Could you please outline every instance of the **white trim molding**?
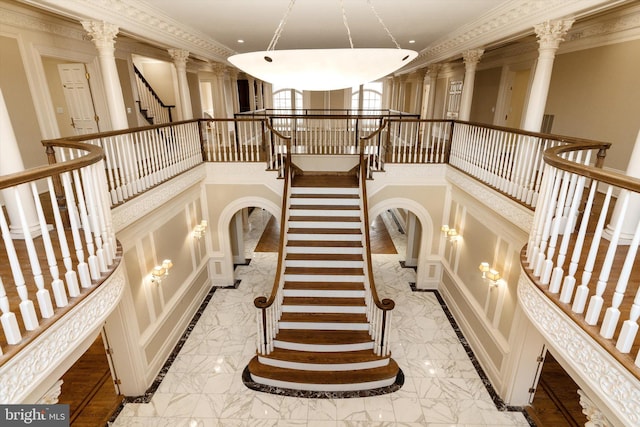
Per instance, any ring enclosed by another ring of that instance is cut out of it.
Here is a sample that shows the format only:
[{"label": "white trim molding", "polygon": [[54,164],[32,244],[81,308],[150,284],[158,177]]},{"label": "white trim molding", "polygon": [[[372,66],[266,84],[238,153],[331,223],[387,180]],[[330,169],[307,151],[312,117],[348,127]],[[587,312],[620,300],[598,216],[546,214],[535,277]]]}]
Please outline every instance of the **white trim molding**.
[{"label": "white trim molding", "polygon": [[177,194],[181,194],[184,190],[197,184],[204,180],[206,175],[206,166],[200,165],[185,172],[156,187],[121,205],[116,207],[111,210],[113,227],[116,233],[120,231],[134,222],[144,217],[152,211],[163,205],[170,200],[174,198]]},{"label": "white trim molding", "polygon": [[590,389],[589,397],[597,406],[604,416],[615,425],[634,426],[640,425],[640,381],[628,371],[610,354],[565,314],[530,281],[526,274],[522,271],[518,285],[518,297],[523,310],[532,323],[561,358],[566,361],[579,378],[573,378],[582,389]]}]

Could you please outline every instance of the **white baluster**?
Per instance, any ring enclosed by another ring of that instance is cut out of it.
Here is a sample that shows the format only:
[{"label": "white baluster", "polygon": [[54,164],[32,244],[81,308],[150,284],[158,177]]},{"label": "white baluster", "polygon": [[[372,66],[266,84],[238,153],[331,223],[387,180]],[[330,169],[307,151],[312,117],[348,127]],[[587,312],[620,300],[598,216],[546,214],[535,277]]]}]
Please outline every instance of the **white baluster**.
[{"label": "white baluster", "polygon": [[571,260],[569,267],[568,275],[564,278],[559,300],[564,303],[570,303],[576,283],[575,275],[577,271],[579,262],[584,244],[584,241],[596,191],[598,184],[596,181],[592,181],[589,194],[582,217],[581,225],[575,242]]},{"label": "white baluster", "polygon": [[53,180],[50,176],[47,180],[48,184],[50,198],[58,240],[66,271],[65,275],[65,279],[70,298],[76,297],[80,294],[77,275],[73,269],[73,264],[71,259],[64,227],[60,213],[59,207],[56,201],[56,197],[53,184]]},{"label": "white baluster", "polygon": [[545,253],[550,235],[554,212],[556,208],[557,199],[562,175],[563,172],[554,168],[549,171],[551,174],[551,178],[553,181],[553,187],[550,195],[548,198],[548,203],[544,209],[544,219],[537,258],[533,259],[534,265],[533,275],[538,277],[540,276],[545,258],[544,253]]},{"label": "white baluster", "polygon": [[51,241],[48,228],[35,182],[31,182],[30,184],[37,214],[41,229],[41,235],[43,244],[45,251],[50,273],[53,279],[51,286],[54,293],[54,297],[57,307],[63,307],[67,305],[68,301],[63,281],[59,277],[59,272],[56,258]]},{"label": "white baluster", "polygon": [[[623,353],[629,353],[631,350],[639,328],[638,321],[640,314],[640,289],[637,290],[629,315],[629,319],[624,322],[622,327],[616,344],[616,348]],[[638,365],[637,360],[636,361],[636,365]]]},{"label": "white baluster", "polygon": [[[40,310],[40,313],[43,318],[48,318],[52,317],[54,313],[51,299],[49,291],[44,286],[44,278],[41,270],[37,251],[34,244],[28,224],[19,191],[15,191],[15,202],[23,229],[24,237],[33,277],[38,290],[36,294]],[[45,222],[44,228],[48,234],[48,230]]]},{"label": "white baluster", "polygon": [[28,297],[28,292],[21,269],[20,262],[17,255],[3,211],[0,209],[0,227],[5,245],[5,249],[7,253],[15,285],[21,301],[19,307],[25,328],[30,331],[36,329],[39,325],[33,302]]},{"label": "white baluster", "polygon": [[572,309],[575,313],[583,313],[589,291],[588,285],[592,274],[601,238],[612,193],[612,186],[609,186],[595,231],[590,249],[583,271],[581,285],[577,288]]},{"label": "white baluster", "polygon": [[7,344],[12,345],[18,344],[22,339],[21,335],[15,314],[11,312],[7,295],[1,277],[0,278],[0,310],[2,313],[0,319]]},{"label": "white baluster", "polygon": [[[619,308],[625,295],[629,279],[633,266],[640,241],[640,222],[636,227],[636,229],[628,250],[623,267],[620,274],[612,300],[612,306],[607,309],[601,327],[600,334],[605,338],[612,338],[618,323],[620,315]],[[622,228],[622,223],[620,223],[620,228]]]},{"label": "white baluster", "polygon": [[598,321],[604,301],[602,296],[606,288],[613,262],[618,245],[620,235],[629,200],[630,192],[625,192],[622,196],[622,203],[621,210],[614,227],[614,231],[604,260],[596,287],[596,294],[591,297],[585,318],[585,322],[590,325],[595,325]]},{"label": "white baluster", "polygon": [[78,218],[78,213],[75,204],[75,198],[70,178],[70,174],[67,172],[61,175],[67,203],[70,223],[76,256],[78,260],[77,268],[80,280],[80,283],[83,288],[87,288],[91,286],[91,278],[88,265],[85,261],[84,252],[79,230],[80,226],[80,222]]}]

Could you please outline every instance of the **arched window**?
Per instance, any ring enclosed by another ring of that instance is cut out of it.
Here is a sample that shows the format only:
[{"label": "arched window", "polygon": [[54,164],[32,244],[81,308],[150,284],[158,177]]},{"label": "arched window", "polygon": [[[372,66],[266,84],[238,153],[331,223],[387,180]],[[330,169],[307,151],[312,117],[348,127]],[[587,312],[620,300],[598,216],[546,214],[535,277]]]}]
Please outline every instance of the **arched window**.
[{"label": "arched window", "polygon": [[273,91],[273,108],[276,110],[287,110],[289,111],[303,108],[303,100],[302,91],[290,88],[276,87],[274,84]]},{"label": "arched window", "polygon": [[[360,86],[352,88],[352,103],[351,108],[355,110],[381,110],[382,108],[382,96],[383,86],[382,82],[371,82]],[[362,112],[366,115],[367,111]]]}]

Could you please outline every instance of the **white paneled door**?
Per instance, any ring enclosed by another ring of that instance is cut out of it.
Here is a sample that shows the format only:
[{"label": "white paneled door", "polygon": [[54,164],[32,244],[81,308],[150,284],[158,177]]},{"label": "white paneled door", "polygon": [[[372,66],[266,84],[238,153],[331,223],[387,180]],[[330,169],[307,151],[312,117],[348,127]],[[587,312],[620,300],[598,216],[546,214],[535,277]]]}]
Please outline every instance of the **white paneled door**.
[{"label": "white paneled door", "polygon": [[70,124],[74,129],[76,135],[99,132],[99,119],[95,111],[92,94],[89,83],[90,76],[86,69],[85,65],[81,63],[70,63],[68,64],[59,64],[58,68],[63,87],[64,94],[71,120]]}]

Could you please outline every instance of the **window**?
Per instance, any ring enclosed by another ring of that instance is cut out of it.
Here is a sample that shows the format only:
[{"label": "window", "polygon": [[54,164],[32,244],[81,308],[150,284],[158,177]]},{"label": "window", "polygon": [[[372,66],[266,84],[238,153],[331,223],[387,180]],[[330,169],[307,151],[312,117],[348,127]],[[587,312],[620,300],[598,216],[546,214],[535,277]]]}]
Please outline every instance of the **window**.
[{"label": "window", "polygon": [[292,110],[303,108],[303,102],[302,91],[290,88],[281,88],[274,86],[273,91],[273,108],[276,110],[289,110],[286,112],[290,112]]},{"label": "window", "polygon": [[382,109],[382,92],[383,86],[382,82],[371,82],[360,86],[352,88],[352,101],[351,108],[354,110],[362,109],[363,110],[378,110]]}]

